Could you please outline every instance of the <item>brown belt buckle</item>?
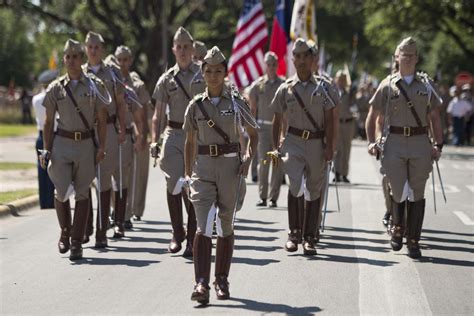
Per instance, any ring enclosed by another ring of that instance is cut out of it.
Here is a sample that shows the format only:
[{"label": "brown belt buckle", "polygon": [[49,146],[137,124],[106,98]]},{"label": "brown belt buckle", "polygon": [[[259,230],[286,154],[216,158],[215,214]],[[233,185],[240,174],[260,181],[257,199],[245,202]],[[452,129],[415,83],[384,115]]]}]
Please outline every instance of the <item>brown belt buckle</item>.
[{"label": "brown belt buckle", "polygon": [[301,137],[303,138],[301,139],[308,140],[310,136],[310,131],[306,130],[304,130]]},{"label": "brown belt buckle", "polygon": [[82,136],[81,132],[74,132],[74,140],[76,141],[80,141],[82,140]]},{"label": "brown belt buckle", "polygon": [[406,138],[407,137],[411,136],[411,128],[409,127],[403,127],[403,134]]},{"label": "brown belt buckle", "polygon": [[210,151],[209,155],[212,157],[217,157],[218,155],[218,149],[217,145],[213,144],[215,145],[209,145],[209,151]]}]

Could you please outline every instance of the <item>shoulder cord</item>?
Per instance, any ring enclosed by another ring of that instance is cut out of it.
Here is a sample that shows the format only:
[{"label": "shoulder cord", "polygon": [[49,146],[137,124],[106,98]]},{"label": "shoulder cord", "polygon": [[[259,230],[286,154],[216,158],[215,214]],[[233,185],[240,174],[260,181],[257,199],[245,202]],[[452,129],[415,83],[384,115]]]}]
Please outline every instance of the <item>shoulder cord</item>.
[{"label": "shoulder cord", "polygon": [[[231,100],[233,107],[234,113],[235,113],[234,117],[234,121],[235,129],[238,130],[237,126],[243,127],[243,120],[252,127],[256,129],[260,127],[259,126],[255,119],[249,110],[245,107],[239,104],[235,99],[235,95],[240,95],[236,87],[233,83],[230,83],[230,88]],[[242,100],[247,104],[244,98],[242,96]]]},{"label": "shoulder cord", "polygon": [[142,106],[139,101],[138,96],[131,86],[130,87],[127,83],[123,81],[115,74],[114,70],[110,67],[109,66],[109,70],[111,75],[113,79],[114,84],[114,88],[117,82],[121,84],[125,89],[125,98],[135,103],[141,108],[142,108]]}]

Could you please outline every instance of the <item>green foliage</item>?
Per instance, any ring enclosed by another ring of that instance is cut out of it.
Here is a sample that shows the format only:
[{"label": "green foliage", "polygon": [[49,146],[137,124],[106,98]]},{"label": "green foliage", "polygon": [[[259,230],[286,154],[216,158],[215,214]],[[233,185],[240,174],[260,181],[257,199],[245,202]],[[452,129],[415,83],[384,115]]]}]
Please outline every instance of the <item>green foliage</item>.
[{"label": "green foliage", "polygon": [[[0,137],[22,136],[35,134],[37,132],[36,125],[11,124],[0,123]],[[17,109],[18,113],[20,112],[20,109]]]},{"label": "green foliage", "polygon": [[38,194],[38,190],[36,189],[25,189],[21,190],[15,191],[0,192],[0,204],[4,205],[12,202],[19,199]]}]

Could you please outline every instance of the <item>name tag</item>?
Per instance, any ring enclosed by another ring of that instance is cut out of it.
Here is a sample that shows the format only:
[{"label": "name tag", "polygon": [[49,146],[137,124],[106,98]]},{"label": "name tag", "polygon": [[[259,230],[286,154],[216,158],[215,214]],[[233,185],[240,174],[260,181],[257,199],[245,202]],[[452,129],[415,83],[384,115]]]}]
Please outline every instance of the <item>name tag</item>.
[{"label": "name tag", "polygon": [[428,92],[427,91],[419,90],[417,92],[418,95],[423,96],[427,96],[428,94]]},{"label": "name tag", "polygon": [[230,116],[234,115],[235,111],[234,113],[234,110],[230,109],[226,110],[221,110],[220,113],[221,116]]},{"label": "name tag", "polygon": [[170,93],[176,91],[177,89],[177,87],[172,87],[168,90]]}]

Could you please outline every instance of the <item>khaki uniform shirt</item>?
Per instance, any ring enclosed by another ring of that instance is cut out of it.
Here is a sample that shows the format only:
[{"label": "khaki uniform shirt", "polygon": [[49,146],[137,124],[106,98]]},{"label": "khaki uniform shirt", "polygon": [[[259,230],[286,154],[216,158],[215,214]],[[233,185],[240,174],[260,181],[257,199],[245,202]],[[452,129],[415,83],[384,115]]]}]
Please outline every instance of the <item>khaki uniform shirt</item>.
[{"label": "khaki uniform shirt", "polygon": [[140,108],[137,102],[143,107],[145,106],[149,106],[150,98],[149,94],[143,82],[137,78],[133,78],[129,75],[124,78],[126,85],[134,91],[134,93],[130,91],[126,91],[126,96],[125,100],[127,105],[127,109],[125,121],[126,126],[130,127],[134,119],[132,114]]},{"label": "khaki uniform shirt", "polygon": [[340,95],[341,103],[339,116],[341,120],[345,120],[353,118],[352,112],[350,110],[351,105],[353,100],[349,93],[344,90],[343,89],[340,93]]},{"label": "khaki uniform shirt", "polygon": [[169,106],[169,120],[182,123],[184,119],[184,114],[187,106],[191,100],[186,95],[176,81],[174,77],[178,77],[187,93],[191,99],[193,96],[191,90],[191,83],[195,76],[200,70],[199,64],[191,63],[187,70],[185,71],[180,70],[177,64],[171,68],[160,77],[153,92],[153,98],[158,101]]},{"label": "khaki uniform shirt", "polygon": [[269,80],[268,76],[264,75],[253,82],[249,90],[249,96],[254,99],[257,103],[257,113],[256,117],[259,124],[271,124],[273,117],[274,112],[270,107],[271,102],[273,99],[278,88],[284,81],[282,78],[278,77],[274,80]]}]

